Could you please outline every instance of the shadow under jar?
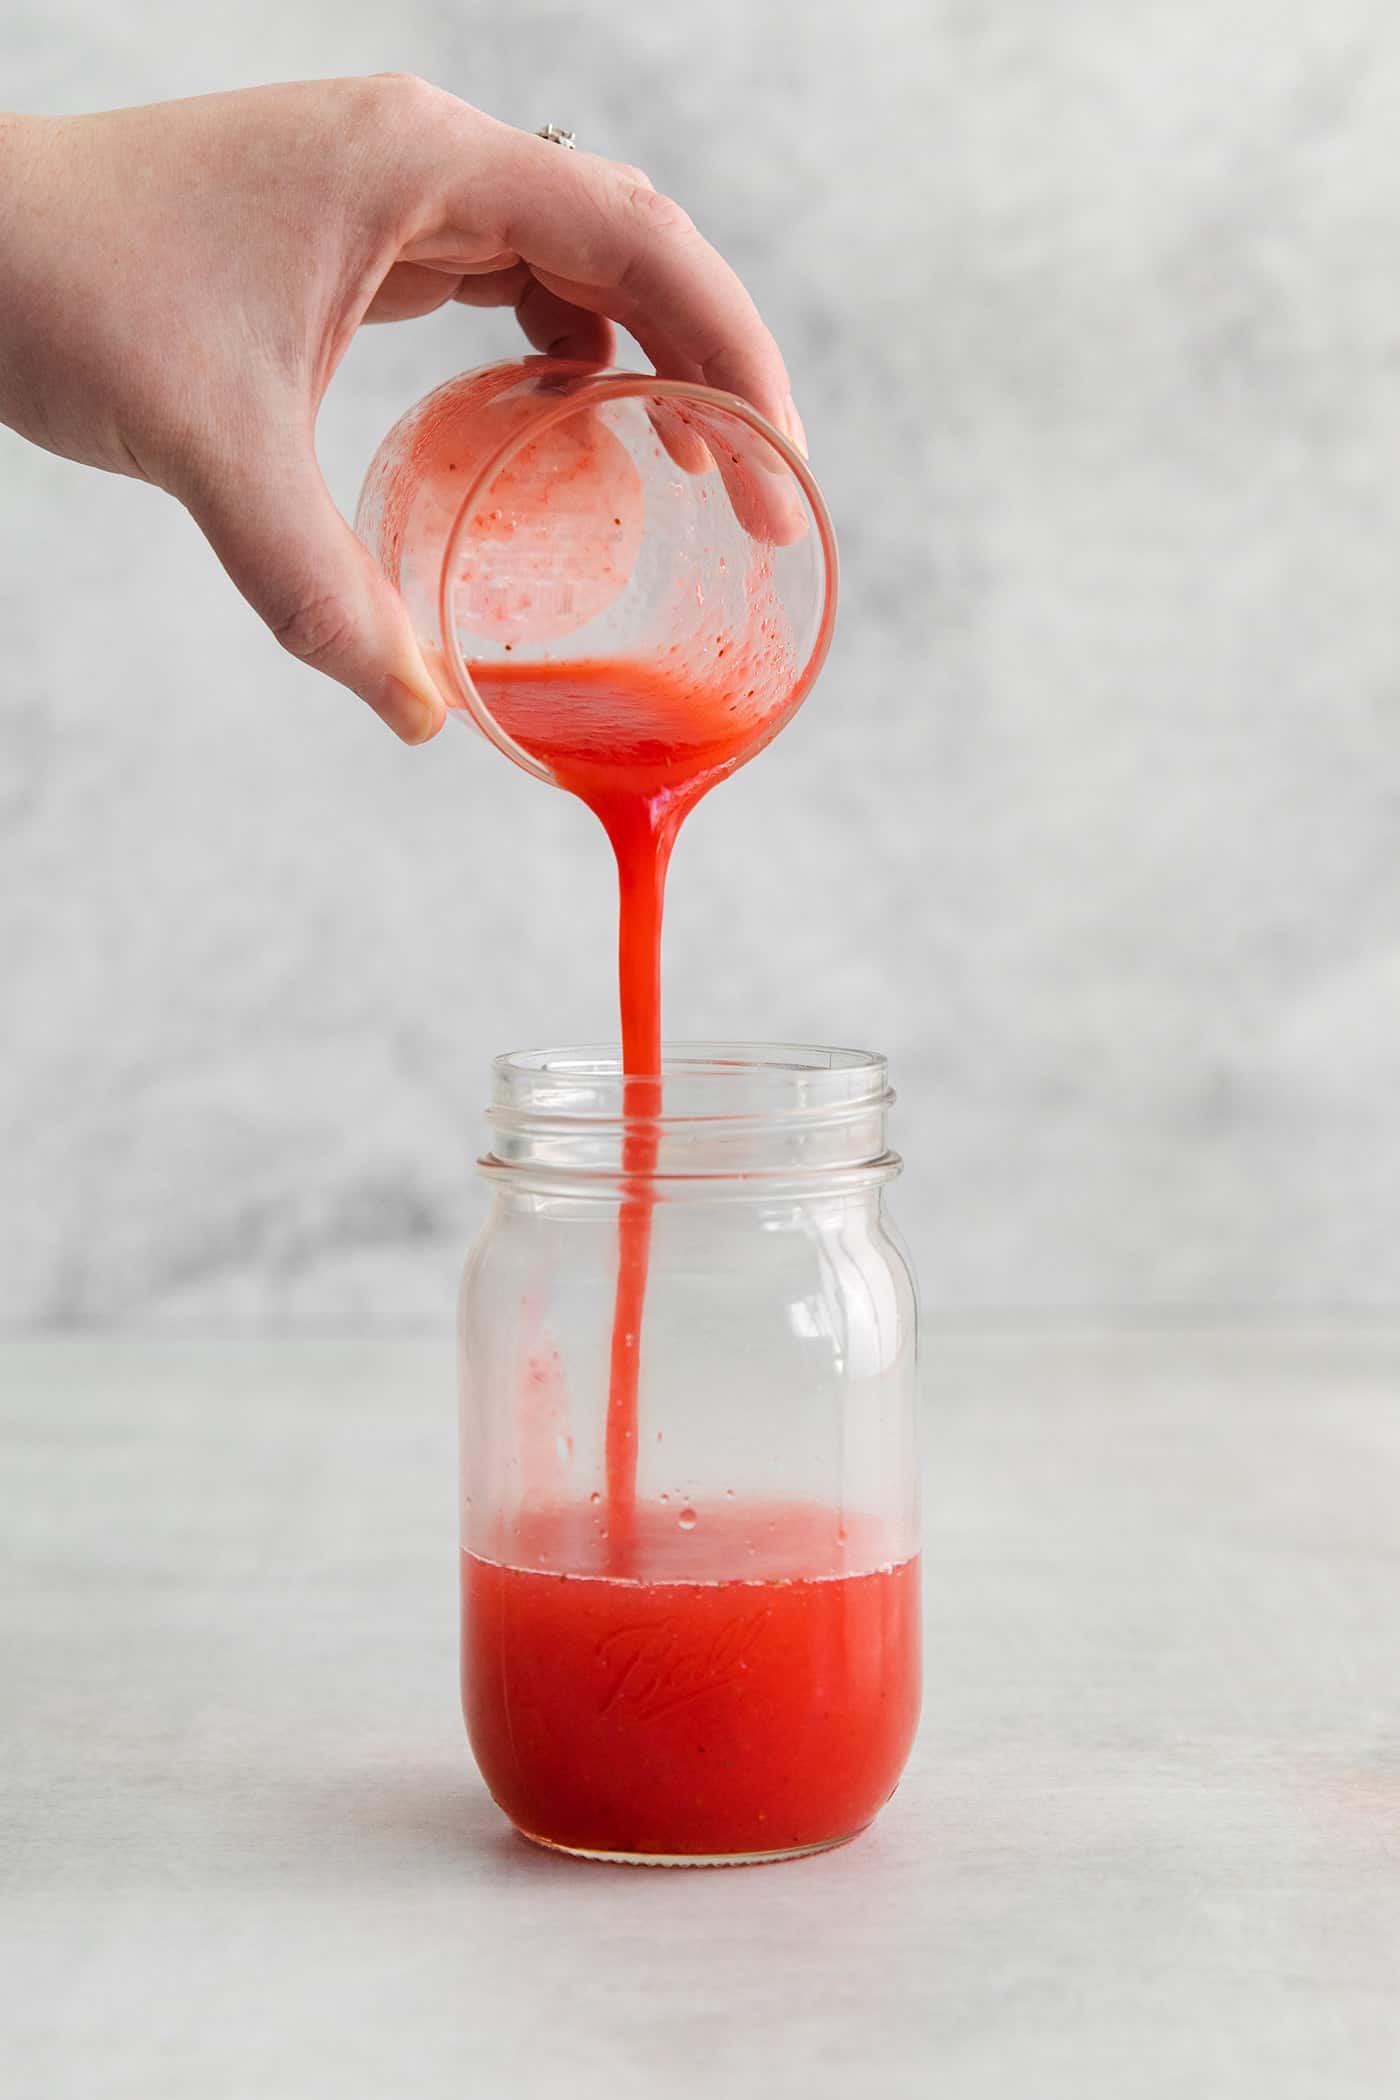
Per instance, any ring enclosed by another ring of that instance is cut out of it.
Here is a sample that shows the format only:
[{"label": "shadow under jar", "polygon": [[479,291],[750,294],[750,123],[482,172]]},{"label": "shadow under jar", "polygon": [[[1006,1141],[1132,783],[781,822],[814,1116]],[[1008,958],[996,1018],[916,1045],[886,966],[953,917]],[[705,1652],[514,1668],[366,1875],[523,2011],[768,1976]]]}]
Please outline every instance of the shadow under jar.
[{"label": "shadow under jar", "polygon": [[[586,1857],[657,1864],[729,1864],[799,1856],[856,1836],[894,1790],[914,1739],[920,1701],[916,1291],[908,1259],[885,1211],[884,1190],[901,1165],[884,1143],[889,1094],[884,1059],[861,1052],[780,1046],[706,1045],[666,1050],[639,1175],[636,1122],[615,1053],[569,1050],[507,1055],[494,1063],[490,1216],[467,1264],[460,1310],[463,1708],[473,1752],[493,1798],[526,1837]],[[625,1476],[609,1459],[613,1323],[620,1250],[642,1212],[648,1224],[638,1387]]]}]

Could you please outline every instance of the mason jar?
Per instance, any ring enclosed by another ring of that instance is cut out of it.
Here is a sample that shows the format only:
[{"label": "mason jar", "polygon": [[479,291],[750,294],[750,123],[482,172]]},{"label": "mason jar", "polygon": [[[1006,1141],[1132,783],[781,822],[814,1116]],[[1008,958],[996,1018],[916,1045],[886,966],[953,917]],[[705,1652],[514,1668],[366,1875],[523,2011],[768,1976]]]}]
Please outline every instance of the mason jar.
[{"label": "mason jar", "polygon": [[890,1092],[883,1057],[851,1050],[721,1044],[669,1048],[641,1106],[614,1053],[575,1049],[505,1055],[493,1064],[489,1217],[468,1261],[460,1302],[462,1697],[471,1748],[493,1798],[525,1837],[588,1858],[659,1864],[729,1864],[800,1856],[853,1838],[895,1789],[914,1737],[920,1698],[916,1283],[884,1198],[901,1162],[885,1145]]}]

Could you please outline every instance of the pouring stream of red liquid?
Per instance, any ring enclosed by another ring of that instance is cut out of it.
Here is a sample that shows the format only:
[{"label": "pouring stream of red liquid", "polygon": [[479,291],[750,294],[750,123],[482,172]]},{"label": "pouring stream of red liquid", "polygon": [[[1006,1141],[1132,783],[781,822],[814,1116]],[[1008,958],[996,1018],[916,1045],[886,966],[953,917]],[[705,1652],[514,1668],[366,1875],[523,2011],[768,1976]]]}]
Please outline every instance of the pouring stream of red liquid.
[{"label": "pouring stream of red liquid", "polygon": [[583,662],[534,666],[472,665],[472,678],[489,712],[507,733],[598,815],[612,844],[619,876],[619,974],[624,1086],[623,1184],[606,1437],[606,1485],[613,1572],[626,1572],[634,1554],[640,1352],[653,1208],[649,1179],[656,1165],[661,1061],[660,953],[666,871],[679,826],[705,792],[737,768],[768,729],[769,716],[730,697],[742,680],[724,682],[642,662]]}]

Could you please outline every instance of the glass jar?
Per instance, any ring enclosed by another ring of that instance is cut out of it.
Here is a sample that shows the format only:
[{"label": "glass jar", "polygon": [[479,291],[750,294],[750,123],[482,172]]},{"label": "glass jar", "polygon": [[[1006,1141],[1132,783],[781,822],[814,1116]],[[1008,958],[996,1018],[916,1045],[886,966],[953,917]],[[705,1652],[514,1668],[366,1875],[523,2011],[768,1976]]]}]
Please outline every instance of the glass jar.
[{"label": "glass jar", "polygon": [[[467,1264],[460,1309],[463,1708],[471,1745],[493,1798],[526,1837],[586,1857],[659,1864],[726,1864],[799,1856],[854,1837],[895,1788],[914,1738],[920,1694],[915,1282],[884,1203],[900,1163],[884,1141],[889,1092],[884,1059],[862,1052],[780,1046],[704,1045],[666,1050],[642,1176],[616,1053],[569,1049],[504,1056],[493,1067],[490,1216]],[[640,1210],[649,1223],[630,1476],[613,1464],[619,1428],[611,1348],[620,1250]]]}]

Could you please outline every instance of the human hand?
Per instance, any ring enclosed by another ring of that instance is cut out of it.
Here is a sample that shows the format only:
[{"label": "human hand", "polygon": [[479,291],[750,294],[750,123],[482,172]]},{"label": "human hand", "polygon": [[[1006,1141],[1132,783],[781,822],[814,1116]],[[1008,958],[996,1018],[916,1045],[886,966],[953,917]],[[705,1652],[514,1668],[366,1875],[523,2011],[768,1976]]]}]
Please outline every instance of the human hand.
[{"label": "human hand", "polygon": [[158,484],[187,506],[236,585],[287,650],[356,691],[405,742],[420,742],[440,728],[445,711],[400,601],[333,505],[314,454],[314,422],[326,385],[362,321],[412,319],[447,303],[514,307],[529,343],[559,356],[609,362],[614,321],[626,326],[660,373],[738,392],[803,447],[781,354],[739,280],[679,209],[637,170],[517,131],[416,78],[394,75],[257,89],[74,118],[0,117],[0,420],[59,455]]}]

